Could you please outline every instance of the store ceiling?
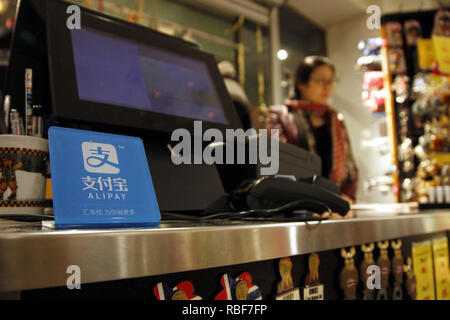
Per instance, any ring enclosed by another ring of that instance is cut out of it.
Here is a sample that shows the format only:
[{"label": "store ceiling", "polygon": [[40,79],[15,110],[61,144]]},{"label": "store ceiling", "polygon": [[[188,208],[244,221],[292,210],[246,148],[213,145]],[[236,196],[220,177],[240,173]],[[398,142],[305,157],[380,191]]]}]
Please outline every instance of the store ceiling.
[{"label": "store ceiling", "polygon": [[321,27],[326,28],[334,24],[352,17],[366,12],[367,8],[373,1],[367,0],[292,0],[288,0],[287,5],[293,8],[306,17]]},{"label": "store ceiling", "polygon": [[321,27],[325,29],[332,25],[348,19],[357,15],[366,14],[367,7],[374,4],[379,6],[382,14],[387,14],[397,12],[401,12],[427,10],[435,9],[441,6],[450,6],[450,0],[363,0],[286,0],[286,4]]}]

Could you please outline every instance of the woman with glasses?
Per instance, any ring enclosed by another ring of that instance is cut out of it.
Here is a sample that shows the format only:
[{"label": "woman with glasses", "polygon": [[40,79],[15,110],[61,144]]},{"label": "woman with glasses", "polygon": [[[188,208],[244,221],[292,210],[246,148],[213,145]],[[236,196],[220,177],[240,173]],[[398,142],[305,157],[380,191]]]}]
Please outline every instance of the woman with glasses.
[{"label": "woman with glasses", "polygon": [[335,69],[328,58],[317,56],[309,56],[303,60],[297,69],[295,80],[295,97],[287,101],[286,105],[280,106],[273,106],[269,108],[269,113],[266,119],[267,129],[279,129],[279,137],[281,141],[294,144],[319,155],[322,160],[322,175],[337,184],[341,188],[342,196],[352,203],[355,199],[357,185],[358,171],[352,154],[349,140],[343,121],[343,117],[330,107],[328,103],[334,89],[335,77]]}]

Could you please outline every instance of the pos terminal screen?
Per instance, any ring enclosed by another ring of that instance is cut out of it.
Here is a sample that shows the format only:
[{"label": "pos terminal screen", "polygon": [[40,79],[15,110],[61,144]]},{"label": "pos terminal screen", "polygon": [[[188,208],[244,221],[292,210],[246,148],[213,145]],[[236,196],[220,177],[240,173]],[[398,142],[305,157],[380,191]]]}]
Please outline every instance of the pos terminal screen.
[{"label": "pos terminal screen", "polygon": [[125,39],[95,30],[84,28],[80,30],[71,30],[71,37],[79,99],[147,111],[223,124],[229,124],[227,120],[206,64],[201,61],[189,58],[154,47]]}]

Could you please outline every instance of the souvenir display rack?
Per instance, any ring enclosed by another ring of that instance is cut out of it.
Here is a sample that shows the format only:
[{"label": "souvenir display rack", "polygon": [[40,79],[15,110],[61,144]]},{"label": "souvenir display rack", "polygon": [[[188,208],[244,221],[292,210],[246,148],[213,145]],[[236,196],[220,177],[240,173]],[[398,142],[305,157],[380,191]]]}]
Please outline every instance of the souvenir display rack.
[{"label": "souvenir display rack", "polygon": [[396,169],[394,175],[394,191],[398,202],[406,202],[417,201],[425,206],[440,207],[446,208],[450,199],[446,199],[444,189],[449,183],[450,165],[449,114],[450,78],[448,73],[442,72],[436,60],[431,64],[424,66],[422,50],[423,46],[422,39],[429,39],[437,35],[445,38],[450,36],[450,11],[444,8],[438,10],[409,13],[393,14],[382,17],[382,30],[383,46],[381,51],[383,60],[383,71],[385,75],[386,101],[386,117],[391,149],[392,163]]}]

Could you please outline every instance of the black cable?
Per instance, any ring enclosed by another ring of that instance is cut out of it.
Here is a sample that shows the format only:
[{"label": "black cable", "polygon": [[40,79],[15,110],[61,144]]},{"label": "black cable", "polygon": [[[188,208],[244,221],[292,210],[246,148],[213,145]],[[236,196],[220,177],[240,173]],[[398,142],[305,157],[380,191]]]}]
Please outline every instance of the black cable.
[{"label": "black cable", "polygon": [[175,218],[170,221],[176,220],[191,221],[195,221],[200,220],[200,217],[189,214],[178,213],[170,212],[163,212],[165,211],[161,212],[161,216],[162,220],[167,221],[165,218],[166,217],[171,217]]},{"label": "black cable", "polygon": [[[313,200],[297,200],[276,208],[270,209],[254,209],[245,211],[237,212],[227,212],[217,213],[205,216],[200,217],[176,213],[162,212],[163,214],[177,218],[180,220],[197,221],[203,221],[217,219],[237,219],[250,218],[265,219],[273,217],[275,214],[282,213],[294,208],[299,209],[298,206],[310,204],[319,206],[329,212],[329,216],[331,216],[332,212],[330,208],[323,203],[319,201]],[[306,218],[301,219],[302,221],[306,220],[313,221],[317,221],[326,220],[329,218],[316,217],[318,218],[304,219]],[[287,218],[286,221],[294,221],[294,219]],[[259,215],[259,217],[250,217],[253,215]]]}]

